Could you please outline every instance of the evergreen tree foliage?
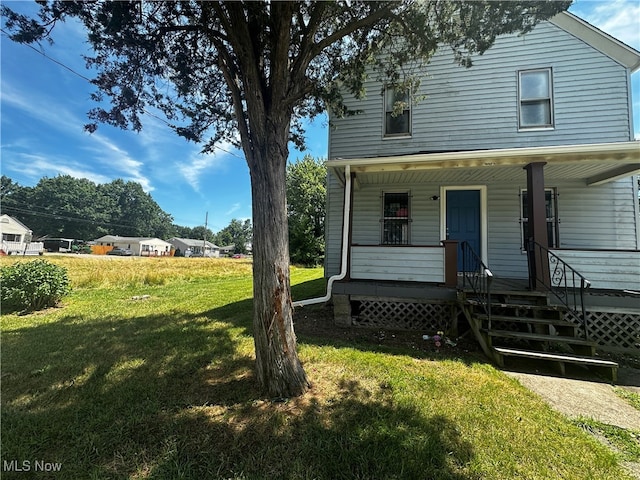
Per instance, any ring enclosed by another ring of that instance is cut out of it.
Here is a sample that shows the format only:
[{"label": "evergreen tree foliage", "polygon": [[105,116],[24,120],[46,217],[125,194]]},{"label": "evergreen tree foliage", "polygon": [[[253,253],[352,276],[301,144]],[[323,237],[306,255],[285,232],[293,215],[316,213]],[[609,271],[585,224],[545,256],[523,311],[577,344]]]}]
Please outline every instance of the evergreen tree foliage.
[{"label": "evergreen tree foliage", "polygon": [[287,168],[287,191],[290,256],[292,263],[308,266],[314,266],[322,264],[325,250],[324,229],[326,210],[326,169],[324,161],[315,159],[307,154],[303,159],[289,164]]}]

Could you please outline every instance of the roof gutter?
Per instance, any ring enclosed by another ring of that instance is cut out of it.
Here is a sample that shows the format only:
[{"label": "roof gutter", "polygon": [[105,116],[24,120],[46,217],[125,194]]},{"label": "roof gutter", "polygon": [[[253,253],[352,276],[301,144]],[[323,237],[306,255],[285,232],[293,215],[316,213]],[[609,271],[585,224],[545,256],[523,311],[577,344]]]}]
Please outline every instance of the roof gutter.
[{"label": "roof gutter", "polygon": [[340,280],[344,279],[347,273],[347,265],[349,244],[351,197],[351,192],[352,186],[350,164],[345,164],[345,180],[343,218],[342,241],[341,266],[340,273],[332,276],[328,279],[326,294],[322,297],[315,298],[293,302],[293,307],[301,307],[314,304],[325,303],[331,299],[333,283]]},{"label": "roof gutter", "polygon": [[396,156],[343,159],[339,158],[330,160],[326,163],[331,167],[340,167],[349,164],[353,172],[380,171],[404,171],[417,169],[466,168],[473,167],[518,166],[537,161],[545,161],[549,163],[568,163],[588,161],[599,161],[612,160],[621,164],[636,163],[640,160],[640,143],[636,141],[610,143],[530,147],[433,153],[413,154]]}]

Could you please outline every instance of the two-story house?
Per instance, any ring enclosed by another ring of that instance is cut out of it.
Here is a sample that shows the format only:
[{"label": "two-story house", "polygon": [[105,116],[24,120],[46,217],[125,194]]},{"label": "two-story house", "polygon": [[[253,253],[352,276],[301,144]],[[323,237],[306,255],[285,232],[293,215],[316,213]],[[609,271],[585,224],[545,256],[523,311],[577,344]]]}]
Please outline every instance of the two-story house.
[{"label": "two-story house", "polygon": [[[524,35],[502,35],[484,55],[475,57],[471,69],[458,66],[445,48],[432,58],[420,89],[427,97],[413,104],[409,97],[402,112],[393,111],[400,94],[372,77],[365,84],[367,95],[363,100],[347,99],[347,106],[363,113],[345,118],[330,118],[325,267],[337,323],[435,330],[455,329],[458,322],[468,320],[488,353],[500,363],[506,354],[491,350],[500,336],[491,330],[516,330],[512,338],[539,341],[523,333],[541,332],[563,338],[574,332],[568,322],[577,322],[576,336],[602,347],[637,350],[640,339],[640,234],[637,175],[640,171],[640,143],[633,141],[630,75],[640,67],[640,53],[571,14],[563,12]],[[556,325],[547,320],[568,307],[575,315],[559,314]],[[464,271],[477,293],[462,283]],[[493,326],[485,311],[493,303]],[[484,305],[478,323],[478,302]]]}]

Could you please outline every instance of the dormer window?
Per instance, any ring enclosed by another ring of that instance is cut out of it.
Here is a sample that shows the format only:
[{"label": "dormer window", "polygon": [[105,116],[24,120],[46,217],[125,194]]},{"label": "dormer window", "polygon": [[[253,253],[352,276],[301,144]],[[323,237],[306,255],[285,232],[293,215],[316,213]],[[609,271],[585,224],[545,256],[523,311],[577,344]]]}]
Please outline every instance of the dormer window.
[{"label": "dormer window", "polygon": [[519,116],[519,129],[553,128],[554,122],[552,87],[552,71],[549,67],[544,69],[528,70],[518,72]]},{"label": "dormer window", "polygon": [[392,87],[386,87],[384,94],[385,116],[384,123],[384,137],[406,137],[411,135],[411,118],[410,99],[407,91],[396,89]]}]

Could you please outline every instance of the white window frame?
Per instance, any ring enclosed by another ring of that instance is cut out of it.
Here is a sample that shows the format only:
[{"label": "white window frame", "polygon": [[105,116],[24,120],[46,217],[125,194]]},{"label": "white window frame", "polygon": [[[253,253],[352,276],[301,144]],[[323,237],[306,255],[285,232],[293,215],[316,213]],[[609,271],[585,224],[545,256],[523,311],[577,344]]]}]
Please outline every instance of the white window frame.
[{"label": "white window frame", "polygon": [[[380,239],[381,245],[394,246],[405,246],[411,244],[411,192],[406,190],[404,191],[383,191],[381,197],[382,202],[381,235]],[[388,195],[406,195],[406,206],[399,205],[396,211],[390,211],[391,203],[388,207],[386,200]],[[389,241],[388,237],[385,233],[389,231],[388,226],[392,223],[397,223],[400,227],[401,238],[399,242],[395,242]],[[406,212],[401,212],[402,209],[406,209]]]},{"label": "white window frame", "polygon": [[[550,192],[551,205],[551,217],[546,217],[546,221],[547,225],[551,224],[552,228],[552,233],[553,245],[549,245],[549,249],[556,249],[560,247],[559,229],[558,206],[558,195],[556,187],[549,187],[545,189],[545,210],[546,208],[546,196],[547,192]],[[527,239],[525,235],[525,223],[528,224],[529,218],[524,216],[524,199],[528,189],[524,188],[520,190],[520,220],[521,252],[526,253],[525,243]]]},{"label": "white window frame", "polygon": [[412,110],[411,97],[408,92],[405,93],[407,105],[402,114],[400,115],[407,115],[408,119],[407,123],[408,127],[408,132],[391,133],[387,133],[387,115],[392,112],[387,109],[387,95],[391,92],[395,92],[396,88],[389,86],[384,87],[382,102],[383,100],[382,129],[383,139],[395,139],[412,138]]},{"label": "white window frame", "polygon": [[[517,71],[518,112],[518,130],[521,131],[544,130],[553,130],[555,127],[555,120],[553,86],[553,72],[551,67],[542,68],[521,70]],[[526,98],[522,98],[522,76],[527,74],[545,72],[546,72],[548,81],[548,96]],[[544,124],[523,125],[522,118],[522,107],[523,103],[538,103],[540,102],[548,102],[549,108],[550,123]]]}]

